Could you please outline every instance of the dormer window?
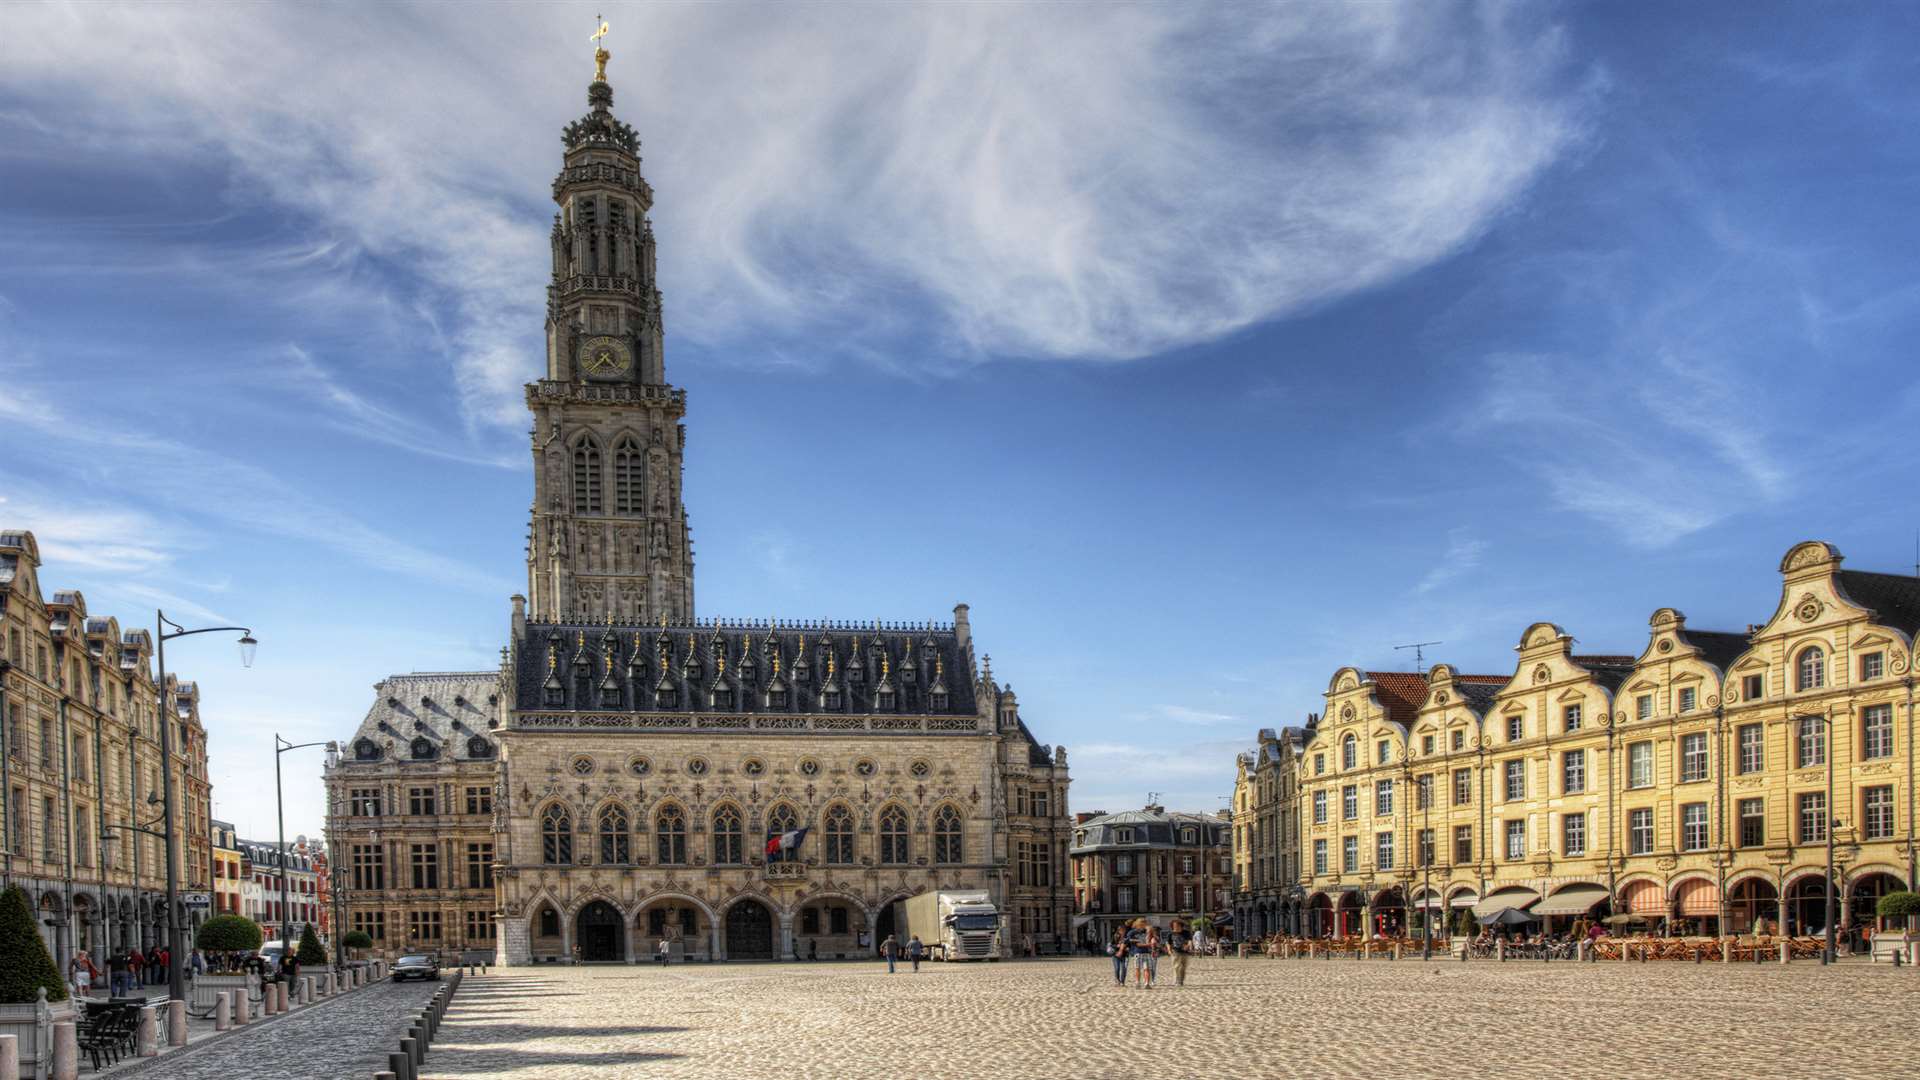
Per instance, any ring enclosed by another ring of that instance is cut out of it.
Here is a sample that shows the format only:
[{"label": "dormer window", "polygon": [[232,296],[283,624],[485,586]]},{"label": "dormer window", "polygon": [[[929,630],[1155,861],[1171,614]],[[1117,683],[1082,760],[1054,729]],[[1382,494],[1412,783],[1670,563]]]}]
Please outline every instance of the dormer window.
[{"label": "dormer window", "polygon": [[489,740],[479,736],[473,736],[468,743],[468,754],[470,758],[479,759],[490,758],[492,754],[492,745]]},{"label": "dormer window", "polygon": [[789,703],[789,691],[784,688],[777,688],[769,691],[767,697],[769,706],[776,708],[786,708]]},{"label": "dormer window", "polygon": [[565,690],[559,685],[550,685],[544,689],[544,703],[551,707],[559,707],[565,705]]},{"label": "dormer window", "polygon": [[876,696],[876,708],[883,710],[890,710],[896,707],[896,694],[890,690],[881,690]]},{"label": "dormer window", "polygon": [[601,687],[600,694],[600,704],[604,707],[617,708],[621,703],[622,698],[621,691],[617,685],[610,685]]},{"label": "dormer window", "polygon": [[722,686],[716,686],[711,693],[711,707],[718,709],[731,709],[733,705],[733,691],[730,687]]},{"label": "dormer window", "polygon": [[1116,828],[1115,833],[1115,843],[1122,844],[1129,844],[1134,842],[1134,830],[1130,828]]},{"label": "dormer window", "polygon": [[822,693],[821,698],[821,706],[826,709],[837,709],[840,707],[841,697],[839,690],[827,690]]},{"label": "dormer window", "polygon": [[381,753],[379,746],[372,740],[363,738],[356,742],[354,748],[355,759],[361,761],[376,761],[380,759]]},{"label": "dormer window", "polygon": [[432,760],[436,755],[436,749],[434,743],[424,735],[413,740],[410,747],[412,760]]},{"label": "dormer window", "polygon": [[936,710],[945,710],[948,706],[949,696],[947,690],[937,688],[931,692],[930,697],[932,707]]},{"label": "dormer window", "polygon": [[662,687],[656,690],[656,707],[663,709],[671,709],[678,707],[678,692],[676,688],[670,687]]}]

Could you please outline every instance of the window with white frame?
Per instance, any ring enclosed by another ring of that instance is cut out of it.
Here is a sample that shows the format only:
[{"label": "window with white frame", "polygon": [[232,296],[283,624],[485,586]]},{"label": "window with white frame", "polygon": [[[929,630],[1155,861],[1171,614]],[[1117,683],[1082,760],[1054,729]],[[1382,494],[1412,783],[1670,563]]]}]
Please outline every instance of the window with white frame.
[{"label": "window with white frame", "polygon": [[1862,655],[1860,661],[1860,681],[1866,681],[1880,678],[1884,675],[1885,667],[1885,654],[1879,650]]},{"label": "window with white frame", "polygon": [[1472,805],[1472,776],[1470,767],[1453,770],[1453,805],[1458,806]]},{"label": "window with white frame", "polygon": [[1893,791],[1892,786],[1876,786],[1864,789],[1862,793],[1862,838],[1869,840],[1884,840],[1893,838],[1895,829]]},{"label": "window with white frame", "polygon": [[1825,684],[1825,653],[1819,646],[1811,646],[1800,653],[1796,668],[1796,688],[1802,691],[1823,688]]},{"label": "window with white frame", "polygon": [[1581,704],[1575,703],[1564,706],[1563,711],[1563,729],[1567,732],[1574,732],[1580,730],[1583,724],[1583,709]]},{"label": "window with white frame", "polygon": [[1827,837],[1828,816],[1825,792],[1817,791],[1801,793],[1797,798],[1798,822],[1798,842],[1803,844],[1824,843]]},{"label": "window with white frame", "polygon": [[1764,676],[1757,674],[1743,676],[1742,694],[1745,700],[1749,701],[1760,700],[1764,695]]},{"label": "window with white frame", "polygon": [[1738,802],[1739,835],[1741,847],[1755,847],[1764,846],[1766,840],[1764,798],[1743,798]]},{"label": "window with white frame", "polygon": [[1507,741],[1516,742],[1524,739],[1524,717],[1520,715],[1507,716]]},{"label": "window with white frame", "polygon": [[1347,873],[1357,872],[1358,866],[1358,838],[1354,836],[1348,836],[1343,839],[1343,871]]},{"label": "window with white frame", "polygon": [[1638,855],[1652,854],[1655,844],[1655,837],[1653,811],[1651,808],[1637,808],[1629,811],[1628,829],[1629,854]]},{"label": "window with white frame", "polygon": [[1646,720],[1651,718],[1653,714],[1653,696],[1649,694],[1641,694],[1636,697],[1636,720]]},{"label": "window with white frame", "polygon": [[1390,831],[1378,832],[1376,839],[1376,853],[1375,870],[1384,870],[1393,868],[1394,862],[1394,834]]},{"label": "window with white frame", "polygon": [[1526,829],[1524,819],[1505,821],[1506,857],[1509,861],[1525,859]]},{"label": "window with white frame", "polygon": [[1737,731],[1738,755],[1737,771],[1741,774],[1760,773],[1764,768],[1764,729],[1761,723],[1748,723],[1740,726]]},{"label": "window with white frame", "polygon": [[1313,792],[1312,804],[1313,824],[1325,824],[1328,819],[1327,792],[1322,789]]},{"label": "window with white frame", "polygon": [[1358,816],[1358,808],[1357,785],[1348,784],[1342,788],[1343,810],[1343,820],[1355,820]]},{"label": "window with white frame", "polygon": [[1349,733],[1344,739],[1342,745],[1342,769],[1351,770],[1357,766],[1357,739]]},{"label": "window with white frame", "polygon": [[1628,787],[1633,788],[1643,788],[1652,786],[1654,778],[1654,745],[1650,740],[1630,744],[1628,748]]},{"label": "window with white frame", "polygon": [[1683,714],[1694,711],[1697,705],[1697,690],[1693,687],[1681,687],[1678,693],[1678,711]]},{"label": "window with white frame", "polygon": [[1424,774],[1416,779],[1416,809],[1423,810],[1431,809],[1432,804],[1433,782],[1433,774]]},{"label": "window with white frame", "polygon": [[1525,783],[1524,760],[1515,759],[1504,762],[1504,797],[1506,801],[1516,801],[1525,798]]},{"label": "window with white frame", "polygon": [[1473,827],[1469,825],[1459,825],[1454,828],[1454,860],[1456,864],[1466,864],[1473,862]]},{"label": "window with white frame", "polygon": [[1708,737],[1705,732],[1683,734],[1681,742],[1681,782],[1693,782],[1708,779]]},{"label": "window with white frame", "polygon": [[1798,720],[1796,726],[1796,768],[1816,767],[1826,764],[1826,735],[1824,718],[1814,717],[1803,717]]},{"label": "window with white frame", "polygon": [[1708,808],[1706,803],[1689,803],[1681,806],[1681,837],[1683,849],[1690,851],[1704,850],[1709,846]]},{"label": "window with white frame", "polygon": [[1584,856],[1586,852],[1587,838],[1587,814],[1583,813],[1569,813],[1562,817],[1564,854],[1570,857]]},{"label": "window with white frame", "polygon": [[1376,782],[1376,805],[1375,812],[1376,816],[1388,816],[1394,813],[1394,782],[1390,780],[1381,780]]},{"label": "window with white frame", "polygon": [[1861,758],[1866,759],[1886,758],[1893,756],[1893,713],[1891,704],[1870,705],[1862,711]]},{"label": "window with white frame", "polygon": [[1586,786],[1586,750],[1580,749],[1565,752],[1562,757],[1563,771],[1563,794],[1577,794],[1584,793]]},{"label": "window with white frame", "polygon": [[1318,875],[1323,875],[1327,873],[1327,841],[1323,838],[1316,838],[1313,842],[1312,858],[1313,862],[1313,874]]}]

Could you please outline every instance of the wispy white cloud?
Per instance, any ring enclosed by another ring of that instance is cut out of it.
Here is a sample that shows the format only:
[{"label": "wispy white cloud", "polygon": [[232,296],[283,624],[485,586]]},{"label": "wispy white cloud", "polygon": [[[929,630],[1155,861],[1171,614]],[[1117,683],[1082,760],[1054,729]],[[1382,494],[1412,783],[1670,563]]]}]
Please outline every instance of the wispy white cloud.
[{"label": "wispy white cloud", "polygon": [[[1131,358],[1203,340],[1388,281],[1470,244],[1581,132],[1579,104],[1564,88],[1565,50],[1557,29],[1520,5],[1423,3],[1367,6],[1087,5],[863,6],[822,19],[818,8],[646,5],[613,11],[617,110],[647,138],[671,323],[677,334],[759,362],[813,364],[846,355],[916,370],[980,356]],[[577,36],[545,9],[481,6],[450,23],[434,8],[134,6],[98,20],[84,4],[20,7],[0,52],[0,83],[24,125],[57,113],[62,140],[92,140],[151,154],[221,156],[237,173],[230,197],[289,207],[314,223],[314,274],[336,276],[370,259],[409,267],[441,316],[455,385],[471,424],[519,426],[519,385],[537,369],[548,212],[537,196],[559,161],[554,133],[582,92],[587,60]]]},{"label": "wispy white cloud", "polygon": [[1424,576],[1414,590],[1418,593],[1428,593],[1451,583],[1478,565],[1481,561],[1489,545],[1487,541],[1477,538],[1469,527],[1459,526],[1448,530],[1448,546],[1440,561]]},{"label": "wispy white cloud", "polygon": [[296,390],[325,406],[332,425],[354,436],[432,457],[499,468],[512,468],[524,464],[518,458],[476,456],[461,449],[463,444],[417,420],[378,403],[348,385],[298,344],[290,343],[284,347],[285,364],[277,368]]},{"label": "wispy white cloud", "polygon": [[1150,715],[1154,718],[1184,725],[1197,726],[1211,726],[1234,723],[1243,723],[1242,719],[1236,715],[1173,704],[1160,704],[1152,707]]}]

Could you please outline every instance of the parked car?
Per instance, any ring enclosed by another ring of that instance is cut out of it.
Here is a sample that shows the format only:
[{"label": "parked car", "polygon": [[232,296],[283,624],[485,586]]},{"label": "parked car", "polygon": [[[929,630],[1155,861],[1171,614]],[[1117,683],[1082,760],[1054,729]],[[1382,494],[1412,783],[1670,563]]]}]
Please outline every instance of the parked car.
[{"label": "parked car", "polygon": [[401,956],[392,967],[392,980],[397,981],[416,978],[424,980],[439,981],[441,977],[437,962],[433,957],[421,953]]}]

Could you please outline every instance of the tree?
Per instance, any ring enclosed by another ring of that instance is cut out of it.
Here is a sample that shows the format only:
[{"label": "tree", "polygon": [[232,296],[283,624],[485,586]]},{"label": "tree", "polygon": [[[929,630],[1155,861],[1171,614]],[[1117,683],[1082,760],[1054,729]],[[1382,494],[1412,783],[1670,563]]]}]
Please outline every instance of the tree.
[{"label": "tree", "polygon": [[38,991],[44,987],[49,1001],[64,1001],[68,996],[66,985],[36,928],[32,909],[23,890],[16,886],[8,888],[0,895],[0,1004],[30,1004],[38,1001]]},{"label": "tree", "polygon": [[328,961],[325,951],[321,946],[312,923],[307,923],[304,927],[296,953],[296,958],[302,965],[323,965]]},{"label": "tree", "polygon": [[1194,932],[1208,935],[1212,934],[1214,929],[1213,920],[1207,915],[1203,914],[1195,917],[1191,920],[1191,928]]},{"label": "tree", "polygon": [[356,950],[372,948],[374,943],[370,935],[364,931],[354,930],[346,933],[341,939],[341,944],[346,948]]},{"label": "tree", "polygon": [[1877,902],[1876,909],[1878,916],[1885,918],[1910,918],[1920,914],[1920,894],[1908,891],[1893,891],[1881,896]]},{"label": "tree", "polygon": [[259,949],[263,935],[258,924],[244,916],[228,914],[215,916],[207,920],[201,926],[196,937],[196,946],[205,952],[248,952]]}]

